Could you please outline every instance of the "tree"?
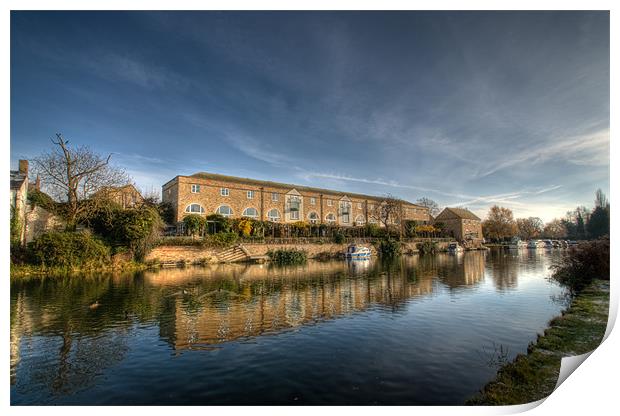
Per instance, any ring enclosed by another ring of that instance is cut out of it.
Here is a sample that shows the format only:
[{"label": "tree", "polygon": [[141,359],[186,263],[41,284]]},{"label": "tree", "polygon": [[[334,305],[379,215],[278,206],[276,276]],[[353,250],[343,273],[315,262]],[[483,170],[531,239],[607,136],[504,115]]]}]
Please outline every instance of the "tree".
[{"label": "tree", "polygon": [[527,218],[517,218],[516,223],[519,237],[524,240],[527,240],[539,237],[543,230],[543,222],[540,218],[536,217],[529,217]]},{"label": "tree", "polygon": [[610,205],[605,195],[600,188],[596,191],[595,204],[595,208],[588,219],[586,228],[589,238],[598,238],[605,235],[609,235],[610,227]]},{"label": "tree", "polygon": [[82,214],[92,208],[92,204],[81,203],[103,188],[120,186],[128,183],[128,177],[123,170],[110,165],[111,154],[105,157],[96,154],[87,147],[81,146],[73,148],[69,147],[69,141],[64,139],[61,134],[57,134],[56,139],[52,139],[52,143],[56,146],[52,151],[45,153],[34,159],[36,170],[47,191],[58,200],[66,203],[66,217],[68,230],[74,229]]},{"label": "tree", "polygon": [[433,216],[433,218],[437,216],[440,212],[440,208],[438,204],[433,200],[429,198],[425,197],[424,197],[417,199],[416,204],[426,207],[429,209],[429,213]]},{"label": "tree", "polygon": [[374,207],[369,213],[371,217],[383,225],[388,231],[390,224],[401,224],[402,204],[401,200],[389,194],[388,194],[380,204],[374,206]]},{"label": "tree", "polygon": [[562,221],[558,219],[554,219],[545,225],[543,232],[544,236],[554,239],[566,238],[568,233],[565,225]]},{"label": "tree", "polygon": [[483,227],[485,237],[497,240],[514,236],[517,232],[517,226],[513,218],[513,212],[509,209],[495,205],[490,208],[487,218],[483,223],[482,227]]}]

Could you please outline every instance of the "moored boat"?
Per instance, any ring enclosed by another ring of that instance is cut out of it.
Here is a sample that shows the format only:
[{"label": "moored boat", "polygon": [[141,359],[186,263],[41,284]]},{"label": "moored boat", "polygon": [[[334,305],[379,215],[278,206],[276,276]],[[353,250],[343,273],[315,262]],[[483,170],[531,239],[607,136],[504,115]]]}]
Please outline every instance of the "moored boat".
[{"label": "moored boat", "polygon": [[361,246],[353,244],[348,246],[347,250],[345,253],[345,257],[350,258],[368,258],[372,255],[370,249],[364,246]]},{"label": "moored boat", "polygon": [[527,243],[521,240],[517,237],[516,237],[511,240],[512,241],[508,244],[508,248],[511,249],[522,249],[527,247],[528,246]]},{"label": "moored boat", "polygon": [[455,241],[454,243],[450,243],[448,246],[448,251],[452,253],[463,252],[464,250],[464,248],[457,243]]}]

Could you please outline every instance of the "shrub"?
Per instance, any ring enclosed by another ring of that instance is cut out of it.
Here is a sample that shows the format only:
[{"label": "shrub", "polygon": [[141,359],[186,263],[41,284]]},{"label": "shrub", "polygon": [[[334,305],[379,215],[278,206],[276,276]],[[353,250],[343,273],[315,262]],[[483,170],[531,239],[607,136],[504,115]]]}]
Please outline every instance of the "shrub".
[{"label": "shrub", "polygon": [[110,259],[110,249],[100,240],[87,233],[82,232],[78,233],[70,232],[52,232],[43,234],[28,245],[28,253],[29,257],[33,263],[45,266],[70,268],[75,267],[89,267],[98,266],[109,263]]},{"label": "shrub", "polygon": [[337,244],[343,244],[345,241],[345,237],[344,235],[340,233],[336,233],[333,237],[333,242]]},{"label": "shrub", "polygon": [[219,214],[211,214],[206,217],[208,229],[208,233],[218,233],[222,232],[226,233],[231,231],[231,223],[229,219]]},{"label": "shrub", "polygon": [[307,255],[304,251],[293,249],[280,249],[273,251],[271,250],[267,252],[267,254],[273,262],[280,264],[298,264],[305,263],[307,259]]},{"label": "shrub", "polygon": [[237,233],[233,232],[219,233],[207,236],[204,241],[205,245],[217,247],[222,248],[228,247],[234,244],[238,239]]},{"label": "shrub", "polygon": [[435,253],[438,251],[437,242],[426,241],[421,243],[417,243],[416,247],[421,254],[430,254]]},{"label": "shrub", "polygon": [[204,218],[197,214],[189,214],[183,218],[183,222],[186,230],[188,234],[193,235],[200,234],[204,228],[206,223]]},{"label": "shrub", "polygon": [[401,244],[399,241],[391,239],[384,239],[380,241],[378,251],[382,257],[395,257],[401,255]]},{"label": "shrub", "polygon": [[593,279],[602,279],[609,280],[610,276],[609,265],[610,260],[609,241],[608,236],[600,239],[581,243],[575,247],[571,247],[561,260],[553,264],[551,267],[553,271],[552,278],[570,290],[574,294],[579,292],[591,283]]}]

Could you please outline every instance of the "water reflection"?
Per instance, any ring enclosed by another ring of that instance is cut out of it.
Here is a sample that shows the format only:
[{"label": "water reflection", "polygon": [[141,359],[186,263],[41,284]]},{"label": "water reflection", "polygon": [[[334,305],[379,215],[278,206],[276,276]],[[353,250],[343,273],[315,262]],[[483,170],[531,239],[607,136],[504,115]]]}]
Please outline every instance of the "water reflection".
[{"label": "water reflection", "polygon": [[[239,264],[153,271],[128,275],[108,275],[95,278],[50,278],[39,281],[17,282],[11,284],[11,350],[10,373],[13,398],[16,394],[25,402],[54,402],[57,398],[105,384],[105,376],[144,343],[154,345],[148,334],[152,333],[176,355],[193,350],[213,350],[233,341],[248,343],[263,335],[280,333],[345,317],[376,312],[393,316],[405,316],[408,310],[420,300],[432,299],[443,293],[479,291],[488,276],[497,291],[513,290],[518,287],[519,276],[531,269],[539,272],[546,258],[533,257],[515,258],[502,252],[473,252],[457,255],[411,256],[390,263],[373,260],[313,262],[297,267]],[[154,358],[142,354],[138,359],[144,366],[157,365]],[[101,305],[97,309],[89,307],[95,300]]]}]

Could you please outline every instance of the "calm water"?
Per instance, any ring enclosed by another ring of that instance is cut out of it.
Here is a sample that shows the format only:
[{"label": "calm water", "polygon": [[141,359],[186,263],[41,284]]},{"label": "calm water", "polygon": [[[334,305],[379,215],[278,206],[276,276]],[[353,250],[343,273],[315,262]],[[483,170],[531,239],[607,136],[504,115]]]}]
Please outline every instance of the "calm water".
[{"label": "calm water", "polygon": [[[370,261],[309,262],[306,266],[282,268],[266,265],[224,265],[84,279],[49,278],[42,281],[13,283],[11,287],[11,404],[460,404],[494,377],[493,357],[495,349],[507,350],[509,359],[526,350],[528,344],[565,305],[558,299],[563,291],[546,279],[551,260],[560,253],[525,250],[511,253],[500,251],[406,257],[392,264]],[[98,308],[89,307],[98,300]]]}]

